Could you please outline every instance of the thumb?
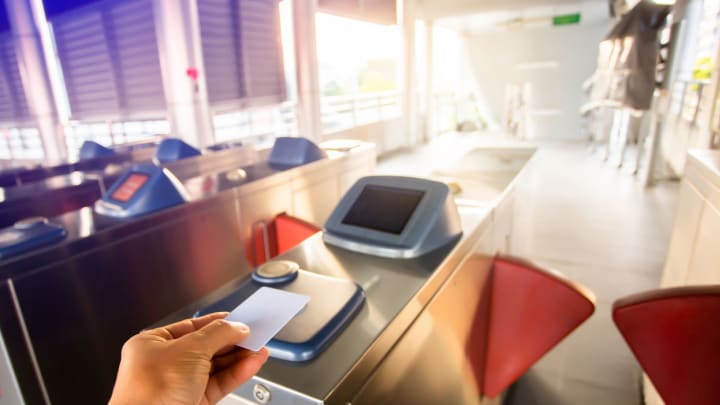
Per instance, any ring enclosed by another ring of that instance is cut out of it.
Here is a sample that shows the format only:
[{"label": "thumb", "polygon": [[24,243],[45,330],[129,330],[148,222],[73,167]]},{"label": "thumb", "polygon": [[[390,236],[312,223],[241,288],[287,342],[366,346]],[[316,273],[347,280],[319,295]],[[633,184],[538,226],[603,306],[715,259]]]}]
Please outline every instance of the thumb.
[{"label": "thumb", "polygon": [[249,336],[250,330],[248,326],[242,323],[228,321],[221,319],[217,319],[208,324],[197,331],[191,334],[193,341],[198,345],[200,350],[211,357],[221,350],[226,347],[235,345]]}]

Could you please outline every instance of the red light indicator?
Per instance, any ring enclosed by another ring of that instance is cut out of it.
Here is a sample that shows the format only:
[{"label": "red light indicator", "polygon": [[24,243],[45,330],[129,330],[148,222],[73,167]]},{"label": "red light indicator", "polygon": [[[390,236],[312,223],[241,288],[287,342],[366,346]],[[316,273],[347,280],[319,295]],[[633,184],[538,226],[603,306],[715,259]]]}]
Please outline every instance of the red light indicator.
[{"label": "red light indicator", "polygon": [[197,68],[193,67],[191,67],[186,69],[186,73],[188,77],[190,77],[193,81],[197,81],[198,77],[198,72]]}]

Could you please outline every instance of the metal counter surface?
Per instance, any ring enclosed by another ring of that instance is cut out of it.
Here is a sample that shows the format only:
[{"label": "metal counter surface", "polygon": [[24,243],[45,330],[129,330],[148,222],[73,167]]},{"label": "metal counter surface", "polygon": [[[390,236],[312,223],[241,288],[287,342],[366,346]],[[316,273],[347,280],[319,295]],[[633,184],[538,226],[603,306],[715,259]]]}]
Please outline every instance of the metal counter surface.
[{"label": "metal counter surface", "polygon": [[[295,363],[271,359],[254,379],[239,389],[246,397],[254,382],[261,382],[267,386],[282,387],[321,400],[332,400],[332,396],[345,397],[356,391],[388,350],[419,313],[452,270],[457,266],[462,258],[471,252],[483,224],[490,224],[492,207],[461,209],[464,232],[463,238],[452,246],[447,246],[415,259],[392,259],[369,256],[326,245],[322,240],[321,234],[317,234],[296,248],[276,258],[295,261],[305,270],[325,275],[352,280],[362,287],[366,294],[366,301],[362,309],[343,332],[315,359],[309,362]],[[199,301],[158,322],[154,327],[192,316],[195,312],[227,295],[250,277],[244,275]],[[353,369],[352,378],[346,379]]]}]

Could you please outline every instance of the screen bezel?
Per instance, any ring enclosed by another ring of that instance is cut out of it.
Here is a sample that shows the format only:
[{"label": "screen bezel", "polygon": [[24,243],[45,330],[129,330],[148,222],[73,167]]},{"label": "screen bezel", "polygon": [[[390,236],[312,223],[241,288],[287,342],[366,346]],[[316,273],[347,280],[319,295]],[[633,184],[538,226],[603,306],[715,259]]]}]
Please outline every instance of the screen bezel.
[{"label": "screen bezel", "polygon": [[[445,201],[449,193],[447,185],[429,180],[409,177],[395,176],[368,176],[360,179],[352,186],[338,204],[326,222],[324,231],[345,240],[366,243],[393,248],[405,248],[414,246],[420,243],[443,212]],[[423,196],[400,234],[394,234],[342,223],[345,217],[367,184],[371,185],[425,192]]]}]

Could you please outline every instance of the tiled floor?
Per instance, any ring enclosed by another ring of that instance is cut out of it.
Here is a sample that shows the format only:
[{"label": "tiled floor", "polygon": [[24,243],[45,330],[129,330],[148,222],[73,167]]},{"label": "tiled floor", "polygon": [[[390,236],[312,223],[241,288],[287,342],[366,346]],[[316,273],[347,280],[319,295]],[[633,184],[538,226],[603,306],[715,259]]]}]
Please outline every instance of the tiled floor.
[{"label": "tiled floor", "polygon": [[611,321],[610,311],[613,301],[619,297],[658,286],[674,217],[678,182],[666,182],[650,189],[643,189],[631,175],[605,164],[583,144],[542,144],[538,151],[529,170],[520,185],[512,249],[514,254],[555,269],[592,290],[598,299],[595,314],[520,379],[510,391],[506,403],[512,405],[555,405],[562,404],[635,405],[641,403],[640,377],[639,367]]}]

